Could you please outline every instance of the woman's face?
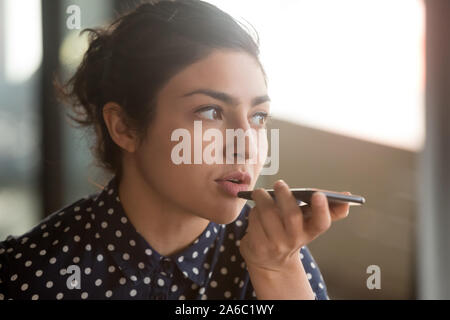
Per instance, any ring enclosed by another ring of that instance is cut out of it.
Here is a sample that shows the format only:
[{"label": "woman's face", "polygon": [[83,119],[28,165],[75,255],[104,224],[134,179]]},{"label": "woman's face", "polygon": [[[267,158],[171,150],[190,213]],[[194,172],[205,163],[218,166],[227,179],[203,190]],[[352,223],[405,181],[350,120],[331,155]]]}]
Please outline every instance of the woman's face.
[{"label": "woman's face", "polygon": [[[146,137],[135,154],[140,173],[151,186],[162,198],[164,202],[191,214],[222,224],[230,223],[236,219],[246,201],[225,191],[223,184],[232,184],[232,182],[221,182],[215,181],[228,173],[239,171],[248,173],[251,177],[247,189],[252,190],[261,171],[267,155],[267,135],[258,140],[254,133],[252,141],[246,139],[244,152],[231,148],[232,141],[226,139],[226,129],[241,129],[245,131],[252,128],[256,130],[265,128],[266,117],[269,112],[269,100],[267,96],[267,89],[262,71],[255,59],[246,53],[234,51],[217,50],[205,58],[187,67],[177,74],[163,87],[158,96],[155,116],[149,127]],[[202,156],[200,164],[194,163],[194,147],[199,149],[200,145],[195,146],[194,121],[201,121],[202,129],[198,138],[203,151],[214,141],[204,141],[203,134],[207,129],[214,128],[221,132],[223,139],[223,146],[217,151],[223,155],[223,163],[207,164]],[[178,129],[186,129],[190,135],[190,163],[175,164],[171,153],[175,146],[182,143],[184,138],[171,139],[173,132]],[[248,161],[250,154],[256,155],[256,163]],[[248,160],[244,164],[238,162],[239,156]],[[208,90],[209,92],[191,93],[197,90]],[[232,151],[227,156],[227,145]],[[210,92],[221,93],[221,95],[210,94]],[[229,102],[224,96],[233,98]],[[226,163],[227,157],[232,164]]]}]

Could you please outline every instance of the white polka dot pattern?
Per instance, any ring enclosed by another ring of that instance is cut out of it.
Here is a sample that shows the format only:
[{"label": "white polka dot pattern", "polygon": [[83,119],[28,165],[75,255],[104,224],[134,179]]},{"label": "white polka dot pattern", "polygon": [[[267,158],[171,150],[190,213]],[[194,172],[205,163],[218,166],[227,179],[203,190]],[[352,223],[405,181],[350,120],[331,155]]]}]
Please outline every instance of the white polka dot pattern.
[{"label": "white polka dot pattern", "polygon": [[[249,206],[245,205],[235,222],[227,225],[210,222],[201,235],[182,251],[170,256],[163,256],[153,249],[137,231],[125,214],[117,192],[117,179],[113,177],[102,192],[88,196],[73,203],[52,214],[31,230],[21,236],[15,237],[10,236],[0,243],[0,299],[28,299],[32,300],[51,299],[170,299],[178,300],[193,299],[257,299],[256,294],[251,283],[245,262],[239,252],[240,239],[244,236],[248,223]],[[316,299],[328,299],[326,287],[317,265],[306,246],[299,251],[299,258],[302,262]]]}]

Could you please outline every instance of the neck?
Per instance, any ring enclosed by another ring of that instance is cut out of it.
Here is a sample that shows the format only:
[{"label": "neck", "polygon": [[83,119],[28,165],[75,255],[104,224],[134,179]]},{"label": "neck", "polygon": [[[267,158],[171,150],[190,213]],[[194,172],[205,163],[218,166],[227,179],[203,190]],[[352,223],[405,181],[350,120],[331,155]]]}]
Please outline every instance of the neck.
[{"label": "neck", "polygon": [[138,232],[147,241],[150,246],[163,256],[168,256],[181,251],[192,243],[205,229],[209,223],[209,220],[196,216],[189,212],[187,212],[157,192],[152,184],[144,178],[144,175],[138,172],[135,166],[128,166],[124,170],[120,180],[118,190],[121,203],[128,218]]}]

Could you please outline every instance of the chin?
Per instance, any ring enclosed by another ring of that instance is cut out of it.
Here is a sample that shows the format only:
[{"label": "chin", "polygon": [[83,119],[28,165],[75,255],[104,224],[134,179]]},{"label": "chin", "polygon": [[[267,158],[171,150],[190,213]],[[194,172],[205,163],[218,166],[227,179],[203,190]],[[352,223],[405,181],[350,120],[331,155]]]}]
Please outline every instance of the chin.
[{"label": "chin", "polygon": [[245,204],[245,201],[242,202],[240,201],[235,204],[229,205],[224,205],[220,206],[217,208],[212,210],[212,215],[210,211],[209,218],[210,216],[209,220],[214,222],[218,224],[227,224],[231,223],[235,221],[239,215],[242,209]]}]

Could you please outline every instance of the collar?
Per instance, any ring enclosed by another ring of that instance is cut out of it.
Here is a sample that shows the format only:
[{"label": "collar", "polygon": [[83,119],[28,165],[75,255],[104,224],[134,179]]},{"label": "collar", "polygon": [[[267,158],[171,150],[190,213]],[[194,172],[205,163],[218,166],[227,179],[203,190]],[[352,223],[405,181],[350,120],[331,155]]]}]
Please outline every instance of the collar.
[{"label": "collar", "polygon": [[218,238],[218,234],[222,232],[225,225],[220,225],[211,221],[197,239],[185,249],[175,254],[168,256],[163,256],[153,249],[150,245],[135,228],[128,218],[122,206],[118,193],[118,185],[117,176],[113,177],[95,199],[92,210],[96,214],[91,214],[105,249],[113,258],[123,273],[136,284],[149,274],[151,270],[158,270],[163,272],[175,264],[182,274],[200,286],[203,286],[208,278],[209,267],[206,261],[212,261],[211,255],[217,255],[219,250],[210,250],[216,247],[215,242]]}]

